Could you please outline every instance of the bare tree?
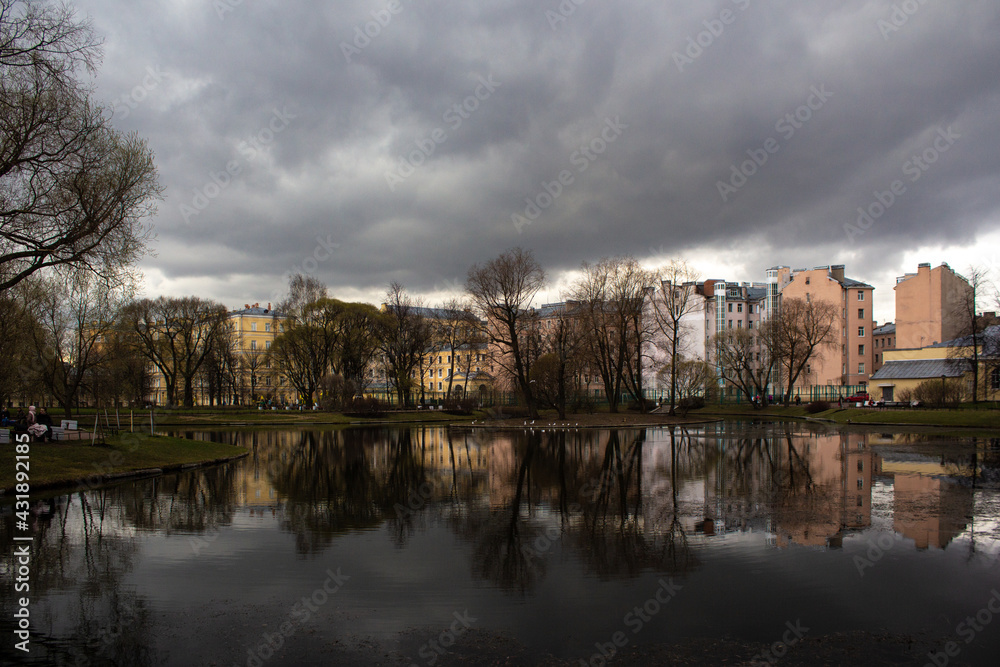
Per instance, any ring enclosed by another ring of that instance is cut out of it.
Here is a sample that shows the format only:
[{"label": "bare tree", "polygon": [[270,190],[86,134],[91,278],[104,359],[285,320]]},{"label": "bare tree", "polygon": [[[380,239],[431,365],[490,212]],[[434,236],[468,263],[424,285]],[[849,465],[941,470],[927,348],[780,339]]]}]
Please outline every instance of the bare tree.
[{"label": "bare tree", "polygon": [[611,413],[617,412],[623,389],[628,390],[642,405],[642,366],[643,344],[648,338],[648,328],[644,323],[644,309],[649,287],[653,280],[652,274],[642,269],[632,256],[603,259],[595,265],[583,264],[583,275],[573,291],[572,299],[579,302],[585,334],[584,338],[589,363],[597,369],[604,385]]},{"label": "bare tree", "polygon": [[314,400],[321,381],[328,373],[333,365],[340,341],[341,330],[339,320],[346,304],[337,300],[323,297],[311,302],[302,302],[310,296],[299,295],[286,304],[285,319],[277,324],[280,332],[273,342],[268,356],[291,384],[298,394],[300,400],[310,402]]},{"label": "bare tree", "polygon": [[784,404],[789,405],[794,385],[811,361],[822,354],[825,348],[833,348],[838,333],[836,326],[839,312],[837,306],[829,302],[814,300],[810,302],[800,299],[783,299],[778,313],[770,319],[776,357],[783,369],[783,375],[787,382],[785,389]]},{"label": "bare tree", "polygon": [[40,326],[33,328],[31,337],[36,357],[42,361],[39,376],[47,390],[54,396],[67,417],[71,417],[85,383],[93,374],[96,367],[105,361],[102,348],[106,338],[116,326],[115,319],[121,309],[134,295],[136,288],[135,278],[130,274],[123,274],[113,279],[104,278],[85,271],[77,270],[35,279],[25,291],[28,309],[35,313]]},{"label": "bare tree", "polygon": [[388,317],[381,342],[381,350],[385,359],[387,379],[397,394],[399,406],[404,407],[412,404],[412,393],[416,372],[424,352],[430,344],[432,329],[428,320],[422,316],[419,301],[407,294],[404,287],[398,282],[392,282],[387,290],[385,308]]},{"label": "bare tree", "polygon": [[145,219],[155,211],[154,203],[161,195],[152,154],[145,141],[133,134],[123,135],[111,128],[105,110],[89,101],[89,92],[77,78],[80,67],[92,70],[100,55],[99,44],[88,21],[78,21],[69,5],[0,0],[0,290],[7,289],[45,267],[69,266],[86,268],[108,276],[143,255],[152,232]]},{"label": "bare tree", "polygon": [[675,390],[678,401],[695,396],[702,396],[707,398],[714,392],[718,378],[711,364],[700,359],[692,359],[680,358],[675,366],[669,363],[661,367],[657,374],[657,378],[661,387]]},{"label": "bare tree", "polygon": [[775,374],[779,372],[780,362],[777,353],[776,337],[777,329],[773,321],[766,321],[755,331],[740,328],[723,330],[714,335],[710,343],[718,371],[722,380],[740,391],[755,408],[764,407],[767,389],[771,384]]},{"label": "bare tree", "polygon": [[530,346],[528,338],[531,334],[530,323],[532,319],[529,310],[532,301],[545,284],[545,273],[530,251],[514,247],[482,265],[473,265],[468,272],[466,288],[474,305],[486,320],[485,332],[488,340],[499,348],[500,354],[497,363],[508,372],[524,399],[531,416],[537,417],[537,408],[530,382]]},{"label": "bare tree", "polygon": [[577,304],[568,302],[548,317],[542,326],[541,337],[541,347],[543,354],[537,360],[530,374],[541,402],[557,410],[560,419],[566,419],[567,411],[567,403],[571,389],[570,382],[579,372],[579,352],[583,343],[582,328]]},{"label": "bare tree", "polygon": [[366,303],[347,303],[339,302],[339,314],[334,323],[337,329],[334,362],[334,372],[342,375],[345,381],[345,399],[362,396],[366,392],[369,379],[369,371],[379,347],[379,342],[384,336],[388,318],[373,306]]},{"label": "bare tree", "polygon": [[983,356],[985,351],[984,346],[988,342],[984,335],[984,318],[979,309],[980,301],[984,299],[987,291],[991,286],[987,269],[980,266],[969,266],[965,276],[970,288],[963,293],[963,297],[953,305],[952,317],[958,322],[961,339],[949,349],[949,357],[966,361],[972,374],[972,388],[971,397],[973,404],[979,403],[980,395]]},{"label": "bare tree", "polygon": [[241,387],[247,390],[248,394],[245,398],[246,402],[251,404],[258,400],[258,387],[268,362],[266,350],[252,346],[239,351],[239,362]]},{"label": "bare tree", "polygon": [[182,401],[186,408],[194,405],[194,379],[206,358],[213,350],[219,339],[218,330],[227,323],[228,313],[223,305],[196,297],[171,298],[161,297],[154,300],[144,299],[133,303],[125,309],[125,317],[144,353],[162,374],[165,380],[168,406],[176,405],[179,382],[182,389]]},{"label": "bare tree", "polygon": [[37,325],[37,321],[26,307],[19,288],[0,292],[0,359],[8,360],[3,372],[0,372],[0,404],[4,405],[23,390],[29,369],[25,368],[23,364],[9,363],[9,360],[32,359],[35,351],[31,349],[31,329]]},{"label": "bare tree", "polygon": [[694,283],[698,277],[696,272],[683,260],[673,260],[658,270],[660,281],[659,287],[652,300],[651,310],[662,347],[668,355],[668,364],[670,376],[670,415],[675,415],[678,387],[679,365],[690,337],[690,329],[685,320],[691,315],[704,307],[704,298],[698,294],[694,288]]},{"label": "bare tree", "polygon": [[471,355],[470,346],[480,340],[482,327],[480,322],[473,313],[470,305],[459,299],[451,299],[440,309],[434,323],[435,341],[444,349],[450,351],[450,364],[448,378],[447,397],[453,397],[453,387],[459,362],[459,354],[464,349]]}]

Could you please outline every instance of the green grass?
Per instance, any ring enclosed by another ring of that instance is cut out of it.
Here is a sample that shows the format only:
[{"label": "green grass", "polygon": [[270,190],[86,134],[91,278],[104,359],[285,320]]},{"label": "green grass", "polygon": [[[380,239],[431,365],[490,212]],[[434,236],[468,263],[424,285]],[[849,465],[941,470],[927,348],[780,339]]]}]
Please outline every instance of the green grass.
[{"label": "green grass", "polygon": [[[470,415],[459,415],[437,410],[411,410],[399,412],[390,411],[375,417],[320,411],[302,410],[261,410],[245,407],[207,407],[180,408],[157,408],[154,412],[155,426],[226,425],[260,424],[293,426],[307,424],[323,424],[344,425],[387,422],[394,423],[448,423],[482,418],[482,413]],[[145,428],[148,432],[150,423],[150,410],[119,409],[117,417],[112,409],[107,411],[112,427],[120,423],[122,428],[129,429],[130,421],[136,429]],[[81,429],[92,429],[96,412],[92,409],[84,409],[73,415],[79,422]],[[53,416],[56,423],[63,418],[57,411]],[[101,423],[105,423],[104,411],[101,410]]]},{"label": "green grass", "polygon": [[934,409],[930,408],[902,409],[835,408],[814,414],[809,414],[804,404],[800,406],[770,406],[762,410],[755,410],[748,405],[728,406],[710,406],[692,413],[753,417],[788,418],[810,418],[826,420],[844,424],[882,424],[928,426],[964,427],[1000,430],[1000,411],[993,408],[973,408],[966,406],[956,409]]},{"label": "green grass", "polygon": [[[64,441],[56,443],[30,443],[29,477],[31,487],[68,483],[98,475],[193,463],[208,462],[245,453],[245,448],[223,444],[135,433],[108,438],[108,446],[90,445],[88,441]],[[0,488],[7,489],[7,496],[15,484],[15,449],[13,444],[3,446],[4,463],[0,468]]]}]

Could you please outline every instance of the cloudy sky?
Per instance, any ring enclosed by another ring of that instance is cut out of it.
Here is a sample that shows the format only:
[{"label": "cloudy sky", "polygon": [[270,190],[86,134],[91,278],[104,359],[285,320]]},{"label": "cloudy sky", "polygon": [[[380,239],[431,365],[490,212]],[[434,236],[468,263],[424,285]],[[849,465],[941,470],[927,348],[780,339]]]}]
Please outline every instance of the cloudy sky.
[{"label": "cloudy sky", "polygon": [[893,318],[892,283],[919,262],[1000,266],[1000,5],[994,0],[774,0],[301,0],[75,0],[105,39],[105,58],[95,81],[97,97],[115,108],[115,125],[146,137],[154,150],[166,195],[155,221],[155,254],[144,262],[148,296],[198,294],[234,305],[278,300],[292,271],[316,274],[338,298],[377,301],[392,279],[433,301],[461,288],[468,267],[517,244],[532,249],[548,272],[553,287],[542,297],[555,301],[567,274],[584,262],[627,252],[650,262],[685,257],[706,277],[762,281],[767,267],[846,264],[848,276],[875,284],[878,320]]}]

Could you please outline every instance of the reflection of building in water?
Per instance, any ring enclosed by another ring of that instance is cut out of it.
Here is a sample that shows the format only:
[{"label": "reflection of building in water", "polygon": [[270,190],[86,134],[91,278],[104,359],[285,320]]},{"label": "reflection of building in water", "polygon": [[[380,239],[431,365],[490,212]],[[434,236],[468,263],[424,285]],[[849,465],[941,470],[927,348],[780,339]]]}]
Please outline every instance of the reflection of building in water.
[{"label": "reflection of building in water", "polygon": [[710,436],[717,454],[714,465],[706,465],[704,482],[705,494],[703,529],[713,533],[759,531],[771,533],[777,546],[793,544],[823,546],[839,544],[844,532],[871,527],[873,479],[881,473],[881,459],[868,447],[863,434],[838,433],[828,434],[791,432],[786,425],[760,426],[746,438],[736,439]]},{"label": "reflection of building in water", "polygon": [[890,461],[885,464],[885,473],[893,477],[894,501],[893,526],[895,530],[913,541],[918,549],[944,548],[967,527],[967,517],[973,514],[974,499],[971,490],[949,481],[945,478],[951,472],[935,460],[909,461]]}]

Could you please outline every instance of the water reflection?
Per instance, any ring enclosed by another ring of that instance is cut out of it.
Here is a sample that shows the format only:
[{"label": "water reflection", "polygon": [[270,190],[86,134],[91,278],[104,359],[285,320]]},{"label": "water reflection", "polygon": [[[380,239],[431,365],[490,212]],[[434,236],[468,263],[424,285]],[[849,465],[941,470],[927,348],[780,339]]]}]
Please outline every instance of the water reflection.
[{"label": "water reflection", "polygon": [[[316,558],[367,533],[403,554],[419,536],[442,526],[462,555],[471,580],[516,600],[531,600],[557,572],[565,578],[571,566],[595,582],[629,582],[648,574],[692,577],[719,551],[757,534],[765,547],[781,553],[799,545],[836,553],[870,530],[895,532],[914,553],[960,546],[971,557],[995,558],[1000,551],[1000,440],[961,439],[779,424],[730,422],[693,428],[505,431],[431,427],[266,431],[185,431],[177,435],[239,444],[250,448],[251,456],[234,464],[88,491],[58,494],[35,503],[32,513],[33,552],[31,577],[34,660],[48,664],[159,664],[155,649],[166,633],[151,610],[165,604],[132,572],[143,564],[163,561],[180,577],[203,565],[187,560],[211,548],[218,536],[239,527],[263,538],[265,526],[273,527],[299,558]],[[13,590],[13,512],[7,504],[0,525],[3,561],[0,585]],[[5,594],[0,602],[1,629],[9,632],[14,600]],[[267,563],[263,544],[256,553],[252,541],[239,557]],[[155,538],[162,551],[141,550]]]}]

